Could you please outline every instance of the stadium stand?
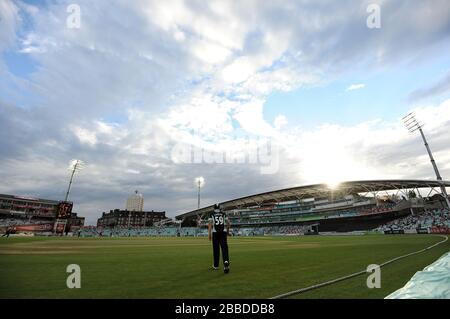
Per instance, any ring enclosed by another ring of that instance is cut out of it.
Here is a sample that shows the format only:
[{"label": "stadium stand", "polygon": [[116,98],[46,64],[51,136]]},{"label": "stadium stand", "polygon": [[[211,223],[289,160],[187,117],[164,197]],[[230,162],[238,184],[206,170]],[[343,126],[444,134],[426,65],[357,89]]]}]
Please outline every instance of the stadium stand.
[{"label": "stadium stand", "polygon": [[0,219],[0,227],[5,227],[16,226],[27,225],[44,224],[49,222],[46,220],[28,219],[30,220],[22,219],[7,218],[5,219]]},{"label": "stadium stand", "polygon": [[[116,228],[116,229],[88,226],[82,228],[80,231],[80,237],[174,237],[178,236],[183,237],[194,236],[196,237],[207,236],[207,228],[187,227],[154,227],[132,228]],[[274,235],[302,235],[311,232],[311,226],[292,225],[292,226],[253,227],[239,228],[231,231],[231,236],[259,236]]]},{"label": "stadium stand", "polygon": [[[450,233],[450,212],[446,209],[435,209],[413,214],[393,220],[371,230],[387,234],[398,233]],[[141,227],[129,228],[123,227],[109,228],[89,226],[80,229],[79,237],[186,237],[190,236],[195,237],[207,236],[207,227],[190,227],[168,226],[163,225],[159,227]],[[310,224],[272,225],[266,225],[260,221],[255,223],[257,225],[240,227],[232,224],[231,236],[288,236],[316,234],[314,227],[318,224]],[[327,218],[343,218],[351,216],[355,216],[377,214],[383,211],[388,211],[393,205],[389,205],[385,207],[377,207],[372,210],[367,210],[360,212],[352,211],[344,212],[328,215]],[[314,222],[318,219],[314,217]]]},{"label": "stadium stand", "polygon": [[[397,233],[450,233],[450,212],[446,209],[435,209],[408,215],[388,222],[371,230],[376,232],[380,232],[388,234]],[[195,237],[207,236],[207,227],[190,227],[168,226],[163,225],[158,227],[117,227],[113,228],[90,226],[82,227],[78,233],[78,237],[186,237],[190,236]],[[269,225],[263,215],[259,221],[255,221],[254,225],[243,226],[232,224],[231,236],[278,236],[301,235],[311,234],[315,233],[314,227],[318,224],[303,224]],[[333,218],[337,219],[346,217],[376,214],[382,211],[388,211],[393,205],[386,207],[376,207],[371,210],[359,211],[349,211],[339,212],[319,217],[322,218]],[[6,218],[8,219],[0,219],[0,227],[7,227],[30,224],[46,224],[45,220],[40,221],[35,219],[27,221],[20,219]],[[302,218],[301,222],[310,221],[318,221],[317,217],[307,215]],[[236,219],[237,215],[232,216]]]},{"label": "stadium stand", "polygon": [[402,232],[406,233],[417,232],[440,233],[450,230],[450,212],[446,209],[427,211],[420,213],[407,216],[387,223],[375,229],[377,231],[387,233],[391,233]]},{"label": "stadium stand", "polygon": [[83,227],[80,231],[80,237],[174,237],[179,236],[183,237],[190,236],[198,236],[199,232],[197,228],[193,227],[185,227],[181,228],[177,227],[150,227],[128,228],[121,227],[115,228],[106,228],[89,226],[87,227]]}]

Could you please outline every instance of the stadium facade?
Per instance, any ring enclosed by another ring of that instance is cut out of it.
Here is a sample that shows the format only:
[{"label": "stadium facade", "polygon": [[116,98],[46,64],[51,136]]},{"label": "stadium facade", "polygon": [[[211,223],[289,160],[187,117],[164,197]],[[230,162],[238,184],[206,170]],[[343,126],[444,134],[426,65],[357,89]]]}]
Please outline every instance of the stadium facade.
[{"label": "stadium facade", "polygon": [[97,220],[97,227],[124,227],[128,228],[133,227],[149,227],[156,223],[166,219],[165,211],[160,212],[156,211],[136,211],[115,209],[110,211],[109,213],[103,212],[102,216]]},{"label": "stadium facade", "polygon": [[69,202],[50,200],[24,196],[0,194],[0,227],[3,231],[7,228],[13,228],[14,231],[35,233],[50,232],[56,232],[73,231],[84,225],[84,217],[79,217],[76,213],[72,212],[73,203]]},{"label": "stadium facade", "polygon": [[[374,180],[372,181],[353,181],[341,183],[335,187],[324,184],[319,184],[289,188],[248,196],[220,203],[221,207],[226,211],[234,228],[282,226],[290,226],[294,225],[309,226],[316,232],[341,232],[373,229],[390,221],[412,214],[421,212],[427,209],[438,209],[446,207],[445,199],[440,192],[441,186],[450,187],[450,181],[410,180]],[[183,221],[183,226],[195,226],[206,227],[206,216],[214,209],[213,205],[179,215],[175,218]]]}]

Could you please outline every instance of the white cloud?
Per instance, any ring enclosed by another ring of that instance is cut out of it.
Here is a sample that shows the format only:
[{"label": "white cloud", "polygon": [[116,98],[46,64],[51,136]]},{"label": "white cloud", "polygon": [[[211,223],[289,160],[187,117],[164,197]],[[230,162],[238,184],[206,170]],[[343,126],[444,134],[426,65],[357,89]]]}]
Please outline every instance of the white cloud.
[{"label": "white cloud", "polygon": [[366,85],[364,84],[353,84],[349,86],[346,90],[346,91],[350,91],[362,89],[366,87]]},{"label": "white cloud", "polygon": [[279,130],[281,129],[288,124],[288,121],[285,115],[278,115],[274,120],[274,125],[275,129]]},{"label": "white cloud", "polygon": [[249,77],[256,72],[256,70],[250,61],[249,57],[242,57],[234,61],[224,68],[222,72],[223,78],[226,82],[233,83],[239,83],[246,80]]},{"label": "white cloud", "polygon": [[237,120],[244,131],[254,135],[261,136],[274,136],[274,128],[268,123],[264,120],[263,115],[263,107],[264,101],[260,100],[254,100],[247,103],[240,105],[235,111],[233,118]]},{"label": "white cloud", "polygon": [[194,40],[196,41],[191,41],[190,45],[192,53],[199,59],[209,64],[213,65],[218,63],[223,62],[230,56],[232,52],[227,48],[221,45],[202,40]]},{"label": "white cloud", "polygon": [[[372,121],[353,126],[324,125],[308,131],[291,125],[282,114],[269,123],[264,116],[264,103],[272,92],[287,91],[333,78],[368,61],[369,67],[389,67],[389,61],[410,61],[420,49],[448,41],[448,1],[434,1],[435,10],[413,10],[402,1],[383,4],[383,28],[376,33],[357,27],[365,21],[365,3],[356,6],[353,1],[319,2],[210,1],[206,2],[119,0],[112,5],[108,2],[79,0],[82,11],[82,29],[70,30],[64,27],[67,1],[49,4],[41,8],[18,6],[8,0],[0,2],[0,50],[17,47],[39,66],[19,93],[22,108],[15,107],[16,99],[0,100],[0,157],[6,164],[0,176],[3,192],[30,192],[56,198],[65,190],[65,173],[54,174],[51,170],[63,170],[75,152],[89,163],[73,193],[82,213],[93,222],[100,212],[122,204],[121,199],[138,186],[155,206],[149,209],[166,209],[170,213],[195,208],[191,187],[193,177],[204,175],[211,189],[205,203],[270,189],[326,179],[348,179],[380,176],[430,176],[426,157],[416,157],[423,154],[423,148],[398,122]],[[271,137],[282,146],[280,171],[277,175],[262,177],[257,166],[174,165],[169,153],[174,143],[183,142],[223,150],[246,150],[246,135]],[[447,133],[450,101],[438,106],[422,106],[415,111],[426,123],[438,159],[449,159]],[[32,29],[20,29],[20,16],[17,8],[30,19]],[[11,78],[0,62],[0,81]],[[352,84],[347,90],[361,89],[365,84]],[[412,10],[415,18],[408,18]]]},{"label": "white cloud", "polygon": [[15,34],[20,22],[19,11],[18,7],[10,0],[5,0],[0,2],[0,52],[1,52],[10,47],[15,45]]},{"label": "white cloud", "polygon": [[74,127],[73,130],[74,133],[77,137],[81,143],[84,143],[93,146],[97,144],[97,138],[95,133],[81,127]]},{"label": "white cloud", "polygon": [[124,171],[127,173],[132,174],[140,174],[141,172],[137,170],[132,169],[128,169]]}]

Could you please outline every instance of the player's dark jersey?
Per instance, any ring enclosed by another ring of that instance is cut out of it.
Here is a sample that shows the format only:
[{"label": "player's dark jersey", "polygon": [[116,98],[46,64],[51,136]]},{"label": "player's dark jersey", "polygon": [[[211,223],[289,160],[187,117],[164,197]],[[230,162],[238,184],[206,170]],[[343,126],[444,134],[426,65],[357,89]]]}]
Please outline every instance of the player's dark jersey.
[{"label": "player's dark jersey", "polygon": [[215,210],[210,216],[208,220],[212,225],[213,227],[212,231],[215,232],[224,232],[225,230],[225,226],[227,222],[227,218],[225,214],[219,210]]}]

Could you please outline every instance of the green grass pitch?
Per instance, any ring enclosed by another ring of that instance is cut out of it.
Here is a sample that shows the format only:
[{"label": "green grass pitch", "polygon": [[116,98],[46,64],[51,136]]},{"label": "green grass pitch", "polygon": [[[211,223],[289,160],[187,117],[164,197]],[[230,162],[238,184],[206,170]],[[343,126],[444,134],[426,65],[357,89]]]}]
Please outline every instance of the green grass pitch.
[{"label": "green grass pitch", "polygon": [[[319,283],[365,269],[370,264],[378,264],[398,256],[424,248],[443,239],[439,236],[427,235],[366,235],[362,236],[239,237],[229,239],[231,271],[227,276],[221,271],[208,270],[212,263],[212,251],[210,242],[205,238],[101,238],[97,239],[59,238],[0,238],[0,298],[267,298],[293,290]],[[406,258],[382,268],[381,289],[368,289],[365,284],[368,274],[299,295],[294,298],[382,298],[404,285],[415,273],[436,260],[450,249],[450,240],[432,250]],[[81,289],[68,289],[66,285],[66,267],[70,264],[78,264],[81,268]]]}]

